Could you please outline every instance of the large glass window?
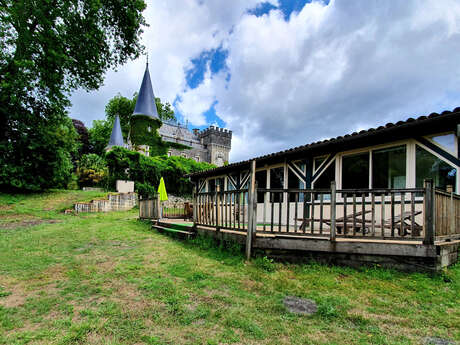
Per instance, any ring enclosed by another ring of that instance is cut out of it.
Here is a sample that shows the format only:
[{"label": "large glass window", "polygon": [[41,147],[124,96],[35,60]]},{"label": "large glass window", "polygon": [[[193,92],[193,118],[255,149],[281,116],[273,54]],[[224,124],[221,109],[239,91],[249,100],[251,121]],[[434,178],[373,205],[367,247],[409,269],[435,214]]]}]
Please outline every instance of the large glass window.
[{"label": "large glass window", "polygon": [[[335,180],[335,159],[322,173],[315,181],[314,184],[314,188],[317,189],[330,189],[331,185],[331,182]],[[323,199],[326,200],[330,200],[330,194],[323,194]],[[320,195],[319,194],[315,194],[315,199],[319,200],[320,199]]]},{"label": "large glass window", "polygon": [[342,157],[342,188],[346,189],[369,188],[369,152],[352,155]]},{"label": "large glass window", "polygon": [[445,135],[440,135],[431,137],[431,139],[440,145],[445,149],[451,152],[452,153],[456,153],[455,136],[454,134],[447,134]]},{"label": "large glass window", "polygon": [[322,164],[323,164],[327,157],[325,155],[324,157],[320,157],[314,158],[314,171],[316,172]]},{"label": "large glass window", "polygon": [[[284,189],[284,167],[280,167],[278,168],[274,168],[270,169],[270,189]],[[283,197],[282,199],[283,194],[281,193],[274,193],[274,196],[273,201],[276,202],[283,201]]]},{"label": "large glass window", "polygon": [[401,146],[372,151],[372,188],[405,188],[406,184],[406,145]]},{"label": "large glass window", "polygon": [[330,189],[331,183],[331,182],[335,180],[335,161],[333,161],[322,173],[315,181],[314,184],[314,188],[317,189]]},{"label": "large glass window", "polygon": [[216,180],[216,186],[219,186],[219,190],[222,191],[223,191],[225,186],[224,185],[224,178],[222,177],[218,178]]},{"label": "large glass window", "polygon": [[210,179],[209,181],[208,179],[209,192],[215,192],[216,190],[216,183],[215,179]]},{"label": "large glass window", "polygon": [[432,178],[435,186],[444,189],[450,184],[456,191],[456,178],[457,170],[439,158],[417,145],[416,146],[416,187],[422,187],[424,179],[428,178]]},{"label": "large glass window", "polygon": [[[288,169],[288,188],[291,189],[304,189],[305,187],[305,183],[300,179],[298,177],[291,169]],[[303,193],[291,193],[289,197],[289,201],[292,202],[299,201],[303,201]],[[298,198],[295,194],[299,194]]]},{"label": "large glass window", "polygon": [[[267,186],[267,170],[256,171],[255,177],[257,184],[257,188],[260,188],[265,189]],[[264,201],[264,193],[262,192],[258,192],[257,195],[257,202],[259,203],[263,203]]]}]

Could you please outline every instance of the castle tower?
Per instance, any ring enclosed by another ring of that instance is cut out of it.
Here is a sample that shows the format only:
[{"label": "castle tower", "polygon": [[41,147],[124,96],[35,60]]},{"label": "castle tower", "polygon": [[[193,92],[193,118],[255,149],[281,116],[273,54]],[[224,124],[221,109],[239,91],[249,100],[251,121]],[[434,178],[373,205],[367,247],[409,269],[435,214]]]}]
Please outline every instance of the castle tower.
[{"label": "castle tower", "polygon": [[213,126],[212,126],[202,131],[197,135],[203,145],[205,145],[208,151],[208,160],[209,162],[218,166],[222,166],[229,161],[229,153],[231,149],[232,132],[233,131]]},{"label": "castle tower", "polygon": [[159,118],[156,106],[150,75],[148,67],[148,63],[147,61],[145,71],[139,92],[138,97],[134,111],[132,116],[142,115],[151,117],[157,119]]},{"label": "castle tower", "polygon": [[121,126],[118,114],[115,118],[114,124],[109,142],[107,147],[106,148],[107,151],[111,149],[112,147],[116,146],[125,147],[125,146],[121,129]]},{"label": "castle tower", "polygon": [[[160,121],[155,101],[155,98],[153,90],[147,60],[146,67],[136,103],[131,119],[131,124],[135,123],[138,118],[147,116],[148,117]],[[137,147],[137,151],[145,155],[149,156],[150,147],[146,145],[141,145]],[[131,131],[130,133],[128,142],[131,146]],[[150,126],[149,129],[150,132]]]}]

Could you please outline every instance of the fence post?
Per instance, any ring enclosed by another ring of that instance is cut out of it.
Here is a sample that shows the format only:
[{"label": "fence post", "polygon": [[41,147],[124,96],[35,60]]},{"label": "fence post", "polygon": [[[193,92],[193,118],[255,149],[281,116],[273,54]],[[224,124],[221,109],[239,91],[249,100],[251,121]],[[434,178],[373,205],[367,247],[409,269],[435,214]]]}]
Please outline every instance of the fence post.
[{"label": "fence post", "polygon": [[423,244],[428,245],[433,245],[435,240],[434,207],[434,196],[433,179],[425,179],[424,182],[425,191],[424,206],[424,228],[425,232],[424,237]]},{"label": "fence post", "polygon": [[157,215],[158,215],[157,219],[160,220],[162,217],[162,208],[160,200],[160,197],[158,193],[156,196],[156,200],[155,200],[157,208]]},{"label": "fence post", "polygon": [[256,228],[255,230],[256,222],[255,213],[257,206],[257,202],[255,192],[255,178],[256,162],[254,159],[251,163],[250,178],[250,183],[248,193],[248,225],[246,241],[246,257],[248,261],[251,256],[252,245],[253,241],[253,236],[255,236]]},{"label": "fence post", "polygon": [[336,240],[336,182],[332,180],[331,185],[331,200],[330,204],[331,210],[330,209],[331,217],[330,236],[330,240],[331,242]]},{"label": "fence post", "polygon": [[193,216],[192,214],[193,225],[195,226],[197,222],[197,205],[198,193],[197,191],[198,187],[198,183],[195,183],[193,190],[192,198],[193,204]]},{"label": "fence post", "polygon": [[219,222],[221,217],[220,212],[219,201],[220,189],[220,185],[217,185],[216,187],[215,198],[216,216],[216,232],[218,232],[220,231]]},{"label": "fence post", "polygon": [[456,221],[456,217],[454,201],[453,196],[453,186],[451,185],[447,185],[446,188],[447,192],[450,193],[450,201],[449,206],[448,217],[447,221],[448,221],[450,226],[449,227],[450,233],[453,234],[455,233]]}]

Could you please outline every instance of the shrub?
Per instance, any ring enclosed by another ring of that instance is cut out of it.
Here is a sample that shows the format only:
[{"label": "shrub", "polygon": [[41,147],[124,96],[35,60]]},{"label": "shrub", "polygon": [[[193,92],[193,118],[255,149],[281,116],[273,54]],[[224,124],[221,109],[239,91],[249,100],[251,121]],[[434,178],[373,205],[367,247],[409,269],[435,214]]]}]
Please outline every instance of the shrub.
[{"label": "shrub", "polygon": [[195,160],[181,157],[168,157],[165,155],[152,157],[148,157],[136,152],[119,147],[115,147],[106,154],[106,159],[108,167],[108,184],[110,188],[114,188],[116,180],[131,180],[135,182],[135,188],[138,193],[145,196],[155,190],[159,183],[161,177],[164,178],[167,191],[169,193],[182,196],[191,194],[193,186],[191,182],[183,176],[190,173],[210,169],[216,166],[203,162],[196,162]]},{"label": "shrub", "polygon": [[96,154],[87,154],[83,155],[78,163],[77,173],[80,186],[103,186],[106,184],[107,172],[107,164],[104,158],[101,157]]}]

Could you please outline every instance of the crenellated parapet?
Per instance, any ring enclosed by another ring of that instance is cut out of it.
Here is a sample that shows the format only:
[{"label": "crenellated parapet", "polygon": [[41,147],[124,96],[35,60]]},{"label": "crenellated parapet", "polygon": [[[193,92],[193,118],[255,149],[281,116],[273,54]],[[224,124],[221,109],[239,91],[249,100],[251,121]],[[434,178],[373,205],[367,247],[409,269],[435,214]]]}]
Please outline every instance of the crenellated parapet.
[{"label": "crenellated parapet", "polygon": [[223,146],[230,149],[231,147],[232,131],[227,129],[214,126],[211,126],[199,132],[195,132],[197,136],[202,142],[203,144],[208,145],[216,145]]}]

